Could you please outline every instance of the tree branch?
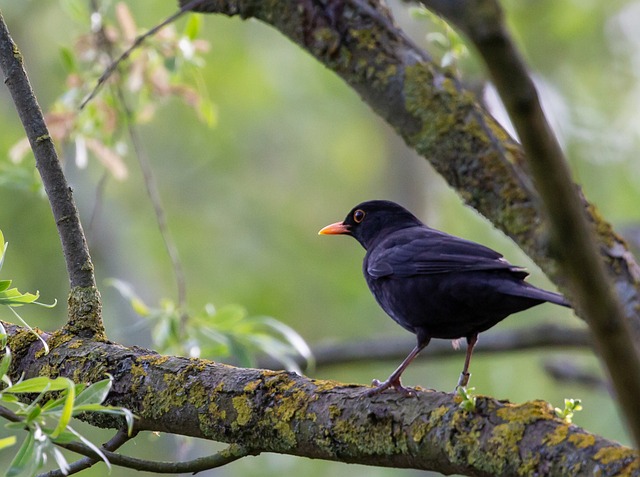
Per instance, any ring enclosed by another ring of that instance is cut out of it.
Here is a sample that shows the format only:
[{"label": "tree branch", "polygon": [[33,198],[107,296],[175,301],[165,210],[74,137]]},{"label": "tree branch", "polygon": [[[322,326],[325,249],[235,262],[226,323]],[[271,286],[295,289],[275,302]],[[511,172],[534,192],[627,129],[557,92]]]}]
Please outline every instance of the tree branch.
[{"label": "tree branch", "polygon": [[[168,473],[195,473],[220,467],[252,454],[240,446],[232,444],[222,451],[211,455],[184,462],[166,462],[152,461],[126,456],[105,450],[104,454],[112,465],[131,469],[141,471],[151,472],[159,474]],[[86,456],[93,461],[97,458],[96,453],[89,447],[81,443],[74,442],[67,444],[60,444],[61,447]]]},{"label": "tree branch", "polygon": [[594,239],[593,224],[588,224],[583,203],[578,195],[562,150],[543,113],[533,81],[507,30],[502,10],[497,0],[421,0],[425,5],[433,9],[461,28],[474,44],[485,61],[523,145],[536,186],[543,200],[545,215],[550,218],[552,245],[562,269],[566,273],[573,303],[590,326],[597,349],[606,365],[620,403],[626,417],[625,421],[640,448],[640,409],[637,398],[640,394],[640,351],[627,323],[639,316],[636,309],[627,319],[608,278]]},{"label": "tree branch", "polygon": [[[70,464],[68,472],[66,473],[59,469],[53,470],[39,475],[38,477],[64,477],[68,475],[72,475],[80,472],[102,461],[99,456],[92,456],[83,458]],[[112,452],[118,449],[135,436],[129,436],[127,432],[123,430],[119,430],[110,440],[102,445],[103,453],[106,451]]]},{"label": "tree branch", "polygon": [[[640,461],[634,451],[558,419],[548,404],[538,401],[515,405],[478,395],[475,412],[461,411],[457,396],[440,392],[418,391],[415,397],[404,398],[388,392],[368,399],[363,396],[368,387],[311,379],[291,373],[237,368],[204,360],[162,356],[148,350],[89,340],[59,332],[45,336],[52,351],[45,357],[39,344],[25,329],[6,323],[9,344],[16,359],[12,375],[29,377],[51,373],[72,377],[78,382],[95,382],[109,372],[114,378],[114,384],[105,404],[125,407],[137,414],[136,428],[191,436],[237,444],[251,453],[271,452],[370,465],[431,470],[477,476],[526,475],[590,475],[597,471],[610,476],[627,470],[630,475],[640,475]],[[120,428],[123,423],[108,416],[88,417],[92,425]]]},{"label": "tree branch", "polygon": [[3,18],[0,13],[0,65],[5,77],[4,82],[8,87],[35,156],[36,166],[42,179],[51,207],[61,241],[70,282],[71,290],[69,297],[69,320],[66,328],[75,333],[104,338],[104,329],[101,319],[101,307],[100,296],[96,287],[93,267],[79,217],[78,211],[73,200],[72,191],[66,180],[51,137],[46,126],[43,115],[27,77],[21,53],[11,37]]}]

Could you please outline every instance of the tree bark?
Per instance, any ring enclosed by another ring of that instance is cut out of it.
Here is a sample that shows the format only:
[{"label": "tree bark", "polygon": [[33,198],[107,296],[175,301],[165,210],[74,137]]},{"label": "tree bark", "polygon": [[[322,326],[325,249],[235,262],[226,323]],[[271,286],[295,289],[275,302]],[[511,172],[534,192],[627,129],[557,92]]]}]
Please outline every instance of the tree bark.
[{"label": "tree bark", "polygon": [[[165,432],[240,444],[251,453],[270,452],[369,465],[430,470],[476,476],[546,475],[640,475],[640,461],[633,450],[588,432],[556,417],[550,405],[542,401],[513,404],[478,395],[475,411],[462,411],[459,397],[441,392],[420,389],[414,397],[402,397],[393,391],[369,398],[363,395],[368,387],[307,378],[293,373],[239,368],[204,360],[165,356],[140,348],[129,348],[113,343],[83,339],[63,331],[44,336],[52,351],[44,356],[41,343],[26,330],[4,322],[10,338],[9,343],[17,364],[11,373],[16,379],[24,372],[26,378],[39,375],[68,377],[77,382],[95,382],[108,373],[114,377],[114,385],[106,403],[131,409],[137,416],[136,429]],[[119,427],[122,423],[103,417],[89,419],[92,424],[104,427]]]}]

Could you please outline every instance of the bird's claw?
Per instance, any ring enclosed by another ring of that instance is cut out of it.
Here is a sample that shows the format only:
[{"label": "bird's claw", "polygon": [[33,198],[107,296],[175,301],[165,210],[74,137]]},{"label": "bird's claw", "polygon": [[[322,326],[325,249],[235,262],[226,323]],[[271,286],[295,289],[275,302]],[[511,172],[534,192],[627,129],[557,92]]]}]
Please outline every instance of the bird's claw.
[{"label": "bird's claw", "polygon": [[372,384],[373,388],[365,391],[364,396],[368,397],[376,395],[381,393],[389,388],[393,388],[399,393],[406,397],[416,396],[416,391],[410,388],[402,386],[399,380],[387,380],[383,382],[376,379],[373,379]]}]

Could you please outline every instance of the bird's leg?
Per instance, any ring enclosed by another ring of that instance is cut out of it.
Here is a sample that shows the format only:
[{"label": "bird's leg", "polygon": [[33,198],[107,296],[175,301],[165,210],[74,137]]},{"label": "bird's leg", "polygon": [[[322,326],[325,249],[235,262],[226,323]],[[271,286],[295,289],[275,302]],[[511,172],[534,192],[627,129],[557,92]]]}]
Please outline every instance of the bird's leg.
[{"label": "bird's leg", "polygon": [[392,387],[397,391],[406,396],[413,394],[413,391],[403,386],[400,379],[402,374],[409,365],[422,349],[428,345],[430,338],[424,338],[423,340],[419,339],[418,343],[398,367],[389,377],[386,381],[382,382],[374,380],[372,384],[376,387],[366,391],[365,396],[372,396]]},{"label": "bird's leg", "polygon": [[474,347],[477,342],[478,338],[478,334],[477,333],[470,336],[466,337],[467,345],[465,361],[463,370],[460,376],[456,389],[460,387],[466,387],[470,378],[470,374],[468,371],[472,354]]}]

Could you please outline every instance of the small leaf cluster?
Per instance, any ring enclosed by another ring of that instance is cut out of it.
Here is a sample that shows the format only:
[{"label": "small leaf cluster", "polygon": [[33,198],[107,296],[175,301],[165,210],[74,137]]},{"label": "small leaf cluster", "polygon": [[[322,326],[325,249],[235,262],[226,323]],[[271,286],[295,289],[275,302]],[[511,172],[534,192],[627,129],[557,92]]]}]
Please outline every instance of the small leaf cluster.
[{"label": "small leaf cluster", "polygon": [[[48,354],[48,345],[22,318],[13,308],[18,307],[28,304],[35,304],[50,308],[56,305],[57,301],[51,305],[47,305],[36,301],[39,297],[39,292],[33,293],[22,293],[16,288],[10,288],[13,280],[0,280],[0,305],[6,305],[15,317],[41,341]],[[5,241],[2,231],[0,231],[0,270],[2,269],[8,245]]]},{"label": "small leaf cluster", "polygon": [[460,35],[446,22],[441,18],[421,5],[419,6],[411,7],[410,12],[413,18],[430,22],[434,28],[426,35],[426,39],[431,47],[430,51],[441,54],[439,62],[442,67],[455,67],[460,60],[469,56],[469,52],[467,47]]},{"label": "small leaf cluster", "polygon": [[[11,349],[7,346],[8,337],[5,327],[0,323],[0,408],[0,416],[10,421],[6,426],[10,430],[27,431],[27,435],[22,443],[11,464],[4,474],[6,477],[23,476],[32,476],[47,463],[48,459],[52,459],[63,472],[68,472],[69,465],[57,445],[72,442],[80,441],[89,447],[109,465],[108,461],[100,449],[76,431],[70,424],[72,417],[80,413],[97,412],[122,416],[126,421],[130,433],[133,428],[133,414],[125,409],[102,405],[111,388],[112,380],[110,376],[103,380],[87,386],[83,384],[75,384],[68,378],[60,377],[53,379],[46,377],[36,377],[28,379],[21,379],[14,383],[9,376],[12,359]],[[48,349],[46,342],[17,314],[13,308],[29,304],[42,304],[37,302],[38,293],[20,293],[17,288],[10,288],[12,280],[0,280],[0,305],[6,305],[24,325],[42,341],[46,353]],[[0,440],[0,450],[15,445],[18,439],[15,434]],[[0,270],[4,262],[7,246],[0,230]]]},{"label": "small leaf cluster", "polygon": [[467,387],[458,386],[456,389],[456,394],[461,400],[459,407],[464,411],[470,412],[476,410],[476,396],[474,395],[475,387],[465,388]]},{"label": "small leaf cluster", "polygon": [[565,408],[561,409],[557,407],[554,409],[557,417],[561,418],[568,423],[572,423],[573,417],[575,413],[583,409],[580,399],[574,399],[564,398],[564,407]]},{"label": "small leaf cluster", "polygon": [[134,291],[131,285],[121,280],[113,279],[109,282],[128,300],[133,310],[152,324],[152,339],[156,349],[163,353],[211,359],[231,358],[236,365],[247,367],[256,365],[256,355],[265,354],[277,361],[287,369],[300,372],[297,358],[302,357],[308,366],[312,366],[313,359],[310,349],[302,337],[291,328],[273,317],[265,316],[250,316],[245,308],[239,305],[231,304],[217,309],[210,303],[205,305],[202,310],[192,313],[180,310],[173,301],[164,298],[156,308],[149,307]]}]

